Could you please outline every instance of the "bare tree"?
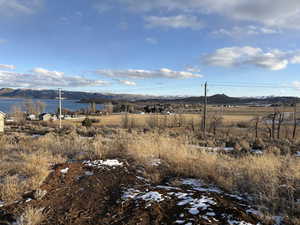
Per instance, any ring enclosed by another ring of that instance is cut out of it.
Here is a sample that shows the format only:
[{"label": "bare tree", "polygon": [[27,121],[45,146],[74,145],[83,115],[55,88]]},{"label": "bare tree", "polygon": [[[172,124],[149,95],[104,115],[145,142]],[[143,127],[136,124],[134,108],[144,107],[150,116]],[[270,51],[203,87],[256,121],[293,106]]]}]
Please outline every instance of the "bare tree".
[{"label": "bare tree", "polygon": [[108,103],[104,105],[104,111],[109,114],[112,114],[113,110],[113,104],[112,103]]},{"label": "bare tree", "polygon": [[45,112],[46,104],[45,103],[41,101],[37,101],[35,104],[36,111],[39,115],[40,114]]},{"label": "bare tree", "polygon": [[259,126],[262,121],[262,117],[258,115],[252,120],[254,122],[255,132],[255,138],[257,139],[258,138],[258,134]]},{"label": "bare tree", "polygon": [[90,105],[90,111],[93,113],[97,112],[96,111],[96,103],[95,102],[91,102]]},{"label": "bare tree", "polygon": [[278,123],[277,128],[277,139],[281,139],[280,138],[281,127],[284,120],[284,112],[278,112],[277,125]]},{"label": "bare tree", "polygon": [[23,104],[24,104],[24,107],[27,114],[36,114],[36,109],[34,104],[32,100],[31,99],[27,99]]},{"label": "bare tree", "polygon": [[10,110],[10,113],[17,123],[23,123],[25,120],[25,116],[23,112],[22,111],[20,106],[13,105]]},{"label": "bare tree", "polygon": [[221,114],[217,112],[214,113],[208,118],[210,122],[210,132],[213,132],[214,135],[216,135],[216,131],[218,127],[222,125],[223,121],[223,118]]},{"label": "bare tree", "polygon": [[294,106],[293,121],[294,119],[293,126],[293,138],[294,140],[296,136],[297,124],[297,105],[295,102]]}]

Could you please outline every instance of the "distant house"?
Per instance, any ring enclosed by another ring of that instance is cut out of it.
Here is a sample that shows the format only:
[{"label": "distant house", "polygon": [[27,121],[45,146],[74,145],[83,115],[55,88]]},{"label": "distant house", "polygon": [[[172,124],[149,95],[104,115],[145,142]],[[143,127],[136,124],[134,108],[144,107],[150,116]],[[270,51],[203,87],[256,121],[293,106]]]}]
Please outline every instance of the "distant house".
[{"label": "distant house", "polygon": [[44,113],[39,115],[39,119],[43,121],[50,121],[52,119],[52,115],[47,113]]},{"label": "distant house", "polygon": [[29,120],[33,120],[31,121],[36,120],[36,115],[32,114],[28,115],[27,118]]},{"label": "distant house", "polygon": [[6,114],[0,111],[0,131],[1,133],[4,132],[4,123]]}]

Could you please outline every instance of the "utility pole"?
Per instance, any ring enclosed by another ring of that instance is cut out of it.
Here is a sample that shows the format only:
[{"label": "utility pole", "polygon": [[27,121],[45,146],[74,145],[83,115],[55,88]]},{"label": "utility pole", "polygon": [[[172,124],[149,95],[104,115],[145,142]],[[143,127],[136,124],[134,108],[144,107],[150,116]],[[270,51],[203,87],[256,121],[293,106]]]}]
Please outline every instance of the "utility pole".
[{"label": "utility pole", "polygon": [[61,88],[58,89],[59,93],[59,126],[60,130],[62,127],[62,123],[61,119],[62,115],[62,99],[61,92]]},{"label": "utility pole", "polygon": [[206,131],[207,115],[207,82],[205,82],[204,87],[204,103],[203,118],[203,126],[204,138],[206,135]]}]

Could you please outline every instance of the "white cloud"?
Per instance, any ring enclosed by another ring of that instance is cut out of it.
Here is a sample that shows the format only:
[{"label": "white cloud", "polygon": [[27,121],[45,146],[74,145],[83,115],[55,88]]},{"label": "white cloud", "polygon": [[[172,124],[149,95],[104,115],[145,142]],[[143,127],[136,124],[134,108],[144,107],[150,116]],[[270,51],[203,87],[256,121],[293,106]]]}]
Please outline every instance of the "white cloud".
[{"label": "white cloud", "polygon": [[179,79],[198,78],[203,77],[203,75],[190,72],[186,71],[175,71],[165,68],[163,68],[159,70],[135,70],[131,69],[127,70],[98,70],[94,72],[97,73],[97,74],[110,77],[117,78],[132,78],[134,79],[139,78],[143,79],[148,78],[162,78]]},{"label": "white cloud", "polygon": [[136,82],[131,81],[127,80],[119,80],[120,83],[128,86],[136,86]]},{"label": "white cloud", "polygon": [[271,50],[268,52],[264,52],[262,49],[249,46],[243,47],[231,47],[218,49],[213,53],[207,55],[203,57],[203,62],[209,65],[215,66],[228,67],[235,67],[243,65],[253,65],[258,67],[265,68],[272,70],[281,70],[287,67],[288,64],[292,61],[292,57],[297,53],[295,52],[286,52],[275,49]]},{"label": "white cloud", "polygon": [[30,14],[34,13],[39,9],[42,7],[44,0],[25,0],[27,1],[21,0],[0,0],[0,15],[13,16],[20,13],[23,14]]},{"label": "white cloud", "polygon": [[192,66],[187,66],[185,69],[187,72],[198,73],[201,71],[198,67]]},{"label": "white cloud", "polygon": [[[191,13],[199,15],[215,15],[239,21],[245,21],[256,22],[267,26],[276,27],[287,28],[300,29],[300,23],[298,22],[300,18],[300,0],[286,0],[288,1],[280,0],[213,0],[158,0],[117,0],[122,3],[130,10],[137,12],[155,12],[153,11],[168,12]],[[106,2],[109,4],[110,0]]]},{"label": "white cloud", "polygon": [[54,87],[72,87],[95,86],[100,86],[108,84],[107,82],[99,80],[93,80],[84,78],[80,76],[66,76],[63,72],[53,71],[41,68],[35,68],[29,73],[20,73],[0,70],[0,86],[5,87],[22,87],[31,88]]},{"label": "white cloud", "polygon": [[177,29],[184,28],[199,29],[203,27],[204,25],[196,16],[186,15],[177,15],[175,16],[151,16],[145,17],[145,21],[147,22],[146,26],[151,28],[156,27],[169,28],[173,28]]},{"label": "white cloud", "polygon": [[145,39],[146,42],[153,45],[156,45],[158,42],[156,38],[149,37]]},{"label": "white cloud", "polygon": [[0,69],[8,69],[12,70],[16,69],[16,66],[12,65],[0,64]]},{"label": "white cloud", "polygon": [[292,86],[296,89],[300,91],[300,81],[294,81],[292,84]]},{"label": "white cloud", "polygon": [[282,32],[278,29],[277,29],[266,27],[261,27],[250,25],[248,26],[241,27],[239,26],[234,26],[233,28],[229,29],[224,29],[224,28],[213,31],[212,34],[219,36],[228,36],[234,38],[238,38],[246,36],[261,35],[279,34]]}]

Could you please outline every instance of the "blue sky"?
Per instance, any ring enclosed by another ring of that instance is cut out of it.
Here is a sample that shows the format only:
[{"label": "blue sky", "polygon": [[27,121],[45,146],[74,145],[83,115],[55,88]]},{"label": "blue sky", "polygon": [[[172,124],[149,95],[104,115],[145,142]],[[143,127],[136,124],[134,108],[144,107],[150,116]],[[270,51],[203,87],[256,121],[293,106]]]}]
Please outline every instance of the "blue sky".
[{"label": "blue sky", "polygon": [[67,90],[165,95],[202,95],[202,85],[206,80],[209,85],[209,94],[223,93],[233,96],[300,95],[300,45],[299,41],[300,35],[300,2],[296,0],[285,1],[279,0],[152,0],[26,0],[0,0],[0,87],[51,89],[61,87]]}]

